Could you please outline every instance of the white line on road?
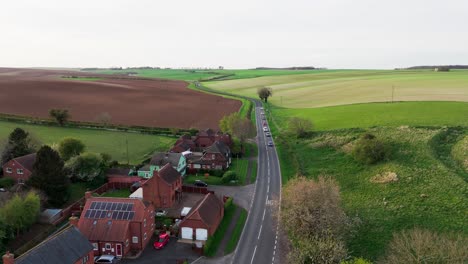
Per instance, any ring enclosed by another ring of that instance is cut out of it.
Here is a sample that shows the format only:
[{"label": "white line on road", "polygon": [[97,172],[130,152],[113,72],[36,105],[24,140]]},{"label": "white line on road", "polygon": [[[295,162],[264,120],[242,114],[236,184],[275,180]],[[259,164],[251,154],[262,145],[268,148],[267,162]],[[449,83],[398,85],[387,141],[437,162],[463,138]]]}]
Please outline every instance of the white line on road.
[{"label": "white line on road", "polygon": [[257,247],[258,246],[255,246],[251,261],[251,264],[252,264],[254,260]]},{"label": "white line on road", "polygon": [[263,221],[265,217],[266,209],[265,207],[264,210],[262,220]]},{"label": "white line on road", "polygon": [[261,225],[260,228],[258,236],[258,239],[260,239],[260,237],[263,225]]}]

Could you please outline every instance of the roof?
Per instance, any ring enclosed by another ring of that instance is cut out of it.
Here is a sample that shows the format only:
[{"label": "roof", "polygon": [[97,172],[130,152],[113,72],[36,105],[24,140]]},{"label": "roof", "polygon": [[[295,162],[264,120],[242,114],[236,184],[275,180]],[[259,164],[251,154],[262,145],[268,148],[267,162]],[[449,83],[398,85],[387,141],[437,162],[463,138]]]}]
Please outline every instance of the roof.
[{"label": "roof", "polygon": [[144,166],[139,169],[139,171],[150,171],[150,165],[148,164]]},{"label": "roof", "polygon": [[221,200],[211,193],[207,193],[190,211],[183,221],[187,219],[200,220],[208,226],[213,226],[219,224],[220,219],[219,218],[219,212],[224,210],[224,205]]},{"label": "roof", "polygon": [[34,170],[33,169],[33,166],[35,162],[36,158],[36,153],[31,153],[33,154],[30,154],[15,158],[13,160],[20,164],[24,168],[30,171]]},{"label": "roof", "polygon": [[162,166],[163,166],[169,163],[174,167],[177,167],[179,163],[180,159],[182,155],[181,153],[170,153],[156,152],[158,153],[154,153],[150,162],[151,165]]},{"label": "roof", "polygon": [[205,149],[205,152],[210,153],[220,153],[224,155],[225,157],[228,153],[229,155],[230,150],[229,148],[224,142],[220,141],[216,141],[210,146]]},{"label": "roof", "polygon": [[111,168],[109,169],[108,169],[106,174],[109,175],[121,175],[128,176],[130,172],[130,169],[126,168]]},{"label": "roof", "polygon": [[69,226],[69,227],[50,237],[38,245],[17,258],[14,263],[17,264],[39,264],[62,263],[74,263],[94,249],[93,247],[86,237],[74,226]]},{"label": "roof", "polygon": [[[78,224],[79,230],[91,241],[125,241],[130,222],[143,222],[146,206],[140,199],[103,197],[94,197],[87,200]],[[113,204],[130,204],[127,210],[115,208],[113,205],[111,208],[107,207],[108,203]],[[125,218],[123,217],[113,217],[120,214],[120,212],[128,212],[129,214],[133,212],[133,216]],[[106,206],[98,208],[97,202],[100,205],[105,204]],[[92,206],[94,201],[96,206]],[[96,216],[100,214],[100,218]]]},{"label": "roof", "polygon": [[166,183],[171,184],[181,178],[181,177],[180,173],[169,164],[166,164],[165,166],[160,169],[158,173],[161,179],[163,179]]}]

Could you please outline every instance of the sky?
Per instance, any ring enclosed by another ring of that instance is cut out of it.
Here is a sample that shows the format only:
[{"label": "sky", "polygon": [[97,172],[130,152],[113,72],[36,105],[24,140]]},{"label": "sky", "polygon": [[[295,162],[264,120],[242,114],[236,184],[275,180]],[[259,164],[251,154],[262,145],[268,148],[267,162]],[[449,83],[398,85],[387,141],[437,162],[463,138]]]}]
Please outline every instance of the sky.
[{"label": "sky", "polygon": [[52,0],[16,0],[2,2],[0,9],[0,67],[136,67],[140,66],[167,67],[213,67],[238,68],[308,66],[332,68],[355,68],[382,69],[420,65],[468,64],[468,0],[299,0],[238,0],[234,1],[212,0],[86,0],[74,1]]}]

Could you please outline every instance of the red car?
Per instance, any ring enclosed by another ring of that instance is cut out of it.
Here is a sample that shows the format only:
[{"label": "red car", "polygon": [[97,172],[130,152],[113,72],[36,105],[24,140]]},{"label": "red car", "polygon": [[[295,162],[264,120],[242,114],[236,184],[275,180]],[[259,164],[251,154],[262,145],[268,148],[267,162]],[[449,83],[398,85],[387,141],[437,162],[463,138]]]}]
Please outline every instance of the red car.
[{"label": "red car", "polygon": [[162,249],[169,241],[169,235],[165,233],[161,234],[160,233],[158,240],[154,242],[154,248],[157,249]]}]

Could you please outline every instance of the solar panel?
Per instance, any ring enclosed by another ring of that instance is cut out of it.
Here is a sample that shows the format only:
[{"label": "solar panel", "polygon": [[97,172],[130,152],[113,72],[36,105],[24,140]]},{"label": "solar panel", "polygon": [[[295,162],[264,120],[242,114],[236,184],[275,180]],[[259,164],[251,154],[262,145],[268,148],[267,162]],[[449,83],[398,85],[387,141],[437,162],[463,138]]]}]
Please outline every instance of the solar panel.
[{"label": "solar panel", "polygon": [[135,214],[136,213],[132,211],[132,212],[129,213],[129,215],[128,219],[131,220],[132,220]]},{"label": "solar panel", "polygon": [[116,210],[120,211],[121,210],[123,205],[120,203],[118,203],[116,209]]},{"label": "solar panel", "polygon": [[100,208],[98,209],[104,210],[106,205],[106,203],[105,202],[101,202],[100,204]]},{"label": "solar panel", "polygon": [[92,202],[90,208],[91,209],[95,209],[96,205],[96,202]]},{"label": "solar panel", "polygon": [[118,203],[112,203],[111,209],[109,209],[113,211],[116,210],[117,204]]},{"label": "solar panel", "polygon": [[94,218],[96,214],[96,210],[90,210],[91,212],[89,216],[90,218]]},{"label": "solar panel", "polygon": [[122,219],[127,220],[128,218],[129,212],[124,212]]},{"label": "solar panel", "polygon": [[107,203],[105,208],[106,210],[110,210],[112,206],[112,203]]},{"label": "solar panel", "polygon": [[120,210],[124,211],[127,211],[128,204],[126,203],[124,203],[122,209]]},{"label": "solar panel", "polygon": [[88,218],[89,218],[90,212],[90,210],[88,210],[87,212],[86,210],[85,217]]},{"label": "solar panel", "polygon": [[133,211],[133,204],[129,204],[128,209],[127,207],[127,211]]},{"label": "solar panel", "polygon": [[122,219],[123,213],[125,212],[119,211],[118,214],[117,219],[120,219],[118,220]]},{"label": "solar panel", "polygon": [[118,212],[116,211],[115,210],[112,214],[112,219],[115,219],[113,220],[117,219]]},{"label": "solar panel", "polygon": [[107,214],[107,211],[103,210],[101,212],[100,218],[105,218]]}]

